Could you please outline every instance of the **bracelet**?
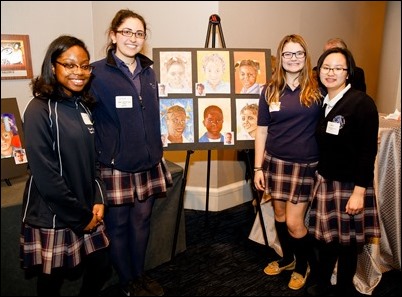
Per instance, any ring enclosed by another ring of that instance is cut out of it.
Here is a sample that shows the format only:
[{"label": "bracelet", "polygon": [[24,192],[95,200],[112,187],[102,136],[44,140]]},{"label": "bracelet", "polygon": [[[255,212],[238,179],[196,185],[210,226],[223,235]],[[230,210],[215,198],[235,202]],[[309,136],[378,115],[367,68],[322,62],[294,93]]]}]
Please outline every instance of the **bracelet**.
[{"label": "bracelet", "polygon": [[263,170],[261,167],[256,167],[255,169],[254,167],[254,172],[260,171]]}]

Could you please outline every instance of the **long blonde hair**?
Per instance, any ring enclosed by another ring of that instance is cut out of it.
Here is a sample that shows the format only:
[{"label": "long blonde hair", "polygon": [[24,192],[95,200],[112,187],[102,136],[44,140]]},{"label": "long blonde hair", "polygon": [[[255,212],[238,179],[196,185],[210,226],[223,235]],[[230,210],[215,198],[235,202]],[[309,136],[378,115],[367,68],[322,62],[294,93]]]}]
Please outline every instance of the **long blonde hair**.
[{"label": "long blonde hair", "polygon": [[298,77],[299,83],[301,89],[300,96],[300,103],[305,106],[309,107],[315,102],[319,102],[322,96],[319,87],[318,83],[311,66],[311,57],[307,47],[307,44],[301,36],[296,34],[292,34],[284,37],[281,41],[278,47],[276,57],[276,70],[271,79],[266,90],[265,98],[268,105],[273,102],[278,102],[286,87],[286,72],[282,66],[282,53],[284,46],[289,42],[299,43],[303,48],[305,52],[305,64]]}]

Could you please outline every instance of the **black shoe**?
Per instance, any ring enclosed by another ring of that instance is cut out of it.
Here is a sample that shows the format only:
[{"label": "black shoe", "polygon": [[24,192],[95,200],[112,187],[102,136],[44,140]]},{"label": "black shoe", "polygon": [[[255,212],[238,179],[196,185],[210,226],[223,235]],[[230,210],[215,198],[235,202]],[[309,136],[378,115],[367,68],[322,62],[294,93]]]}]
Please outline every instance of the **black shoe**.
[{"label": "black shoe", "polygon": [[128,286],[124,287],[121,287],[120,290],[123,296],[153,296],[150,292],[143,287],[142,283],[139,280],[131,282]]},{"label": "black shoe", "polygon": [[131,296],[154,296],[154,294],[145,287],[142,279],[136,279],[138,280],[134,280],[130,285],[130,287],[132,294]]},{"label": "black shoe", "polygon": [[313,285],[307,288],[307,295],[310,296],[329,296],[330,291],[330,286],[324,286],[316,284]]},{"label": "black shoe", "polygon": [[120,292],[119,292],[121,296],[130,296],[130,291],[129,286],[125,286],[127,287],[120,287]]},{"label": "black shoe", "polygon": [[155,280],[151,278],[145,274],[143,274],[140,279],[140,280],[142,283],[143,288],[150,292],[153,296],[162,296],[164,295],[164,291],[161,285]]}]

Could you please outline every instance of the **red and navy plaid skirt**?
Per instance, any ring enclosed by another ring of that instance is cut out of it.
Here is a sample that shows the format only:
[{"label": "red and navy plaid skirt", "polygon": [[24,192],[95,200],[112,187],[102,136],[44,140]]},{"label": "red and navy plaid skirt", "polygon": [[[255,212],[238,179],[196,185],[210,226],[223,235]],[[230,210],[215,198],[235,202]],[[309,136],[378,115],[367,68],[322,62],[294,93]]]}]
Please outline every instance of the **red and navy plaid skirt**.
[{"label": "red and navy plaid skirt", "polygon": [[338,242],[347,246],[353,239],[358,245],[366,244],[371,238],[380,238],[380,229],[375,191],[373,187],[367,187],[364,199],[364,207],[361,213],[354,215],[350,215],[345,212],[347,202],[352,194],[355,185],[351,182],[343,182],[327,180],[322,176],[317,173],[316,181],[316,185],[314,189],[314,196],[309,215],[309,232],[315,236],[319,240],[325,241],[326,243],[333,242]]},{"label": "red and navy plaid skirt", "polygon": [[168,187],[173,185],[173,180],[167,165],[166,161],[162,158],[161,162],[149,170],[144,172],[134,173],[124,172],[101,165],[101,176],[106,186],[107,192],[108,205],[119,205],[129,203],[134,203],[135,199],[136,198],[141,201],[146,199],[151,196],[159,196],[164,193],[166,193]]},{"label": "red and navy plaid skirt", "polygon": [[42,272],[47,274],[51,273],[52,268],[71,268],[75,267],[82,262],[84,256],[101,249],[108,247],[109,241],[105,233],[105,225],[99,225],[94,233],[86,234],[80,236],[76,234],[69,228],[61,229],[54,229],[36,228],[23,223],[21,228],[20,241],[20,260],[22,268],[27,269],[42,265]]},{"label": "red and navy plaid skirt", "polygon": [[308,163],[295,163],[281,160],[266,153],[265,152],[263,165],[266,184],[265,191],[265,195],[271,195],[271,198],[276,200],[289,201],[293,203],[303,202],[307,202],[311,200],[313,190],[315,173],[318,162]]}]

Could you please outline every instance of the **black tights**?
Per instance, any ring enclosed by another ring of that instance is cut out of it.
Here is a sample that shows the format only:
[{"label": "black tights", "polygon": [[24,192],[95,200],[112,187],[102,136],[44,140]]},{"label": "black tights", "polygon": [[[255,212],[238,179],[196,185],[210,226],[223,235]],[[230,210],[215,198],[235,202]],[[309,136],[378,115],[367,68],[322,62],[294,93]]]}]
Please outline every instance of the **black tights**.
[{"label": "black tights", "polygon": [[321,242],[319,249],[319,261],[318,276],[319,284],[323,286],[330,286],[331,277],[337,261],[338,261],[337,274],[337,289],[338,293],[349,293],[354,291],[353,278],[355,274],[357,266],[357,258],[358,252],[356,244],[352,243],[348,246],[333,242],[326,244]]},{"label": "black tights", "polygon": [[83,273],[83,278],[79,296],[95,296],[99,294],[105,283],[110,277],[112,272],[111,266],[109,261],[107,249],[102,249],[85,256],[83,263],[73,269],[57,268],[53,268],[51,274],[39,273],[37,281],[37,296],[60,296],[61,288],[65,279],[74,280],[79,278]]}]

